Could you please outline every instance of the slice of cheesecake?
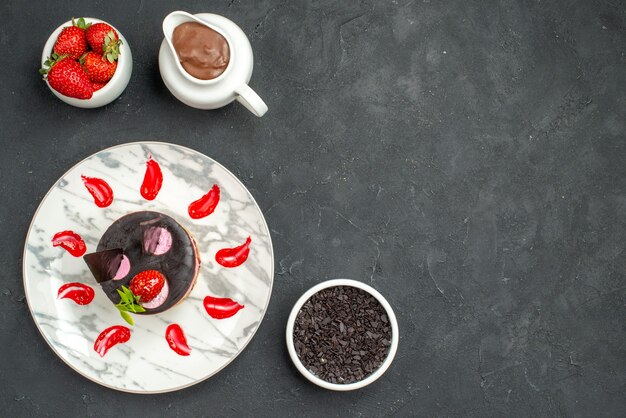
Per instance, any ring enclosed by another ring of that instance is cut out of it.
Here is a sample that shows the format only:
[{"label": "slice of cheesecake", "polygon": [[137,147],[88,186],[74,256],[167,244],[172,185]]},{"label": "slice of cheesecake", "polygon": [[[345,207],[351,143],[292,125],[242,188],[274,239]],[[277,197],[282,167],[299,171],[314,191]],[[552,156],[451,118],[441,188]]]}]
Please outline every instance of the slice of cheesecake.
[{"label": "slice of cheesecake", "polygon": [[123,216],[116,221],[105,231],[98,244],[96,252],[88,254],[83,257],[94,277],[112,302],[117,305],[121,300],[118,290],[122,291],[122,285],[130,289],[132,280],[142,272],[153,271],[159,272],[165,279],[165,285],[158,288],[158,295],[147,301],[137,297],[137,303],[143,306],[146,312],[137,312],[141,314],[153,314],[165,311],[179,303],[191,292],[199,271],[200,260],[195,242],[189,232],[170,216],[158,212],[148,211],[140,211]]}]

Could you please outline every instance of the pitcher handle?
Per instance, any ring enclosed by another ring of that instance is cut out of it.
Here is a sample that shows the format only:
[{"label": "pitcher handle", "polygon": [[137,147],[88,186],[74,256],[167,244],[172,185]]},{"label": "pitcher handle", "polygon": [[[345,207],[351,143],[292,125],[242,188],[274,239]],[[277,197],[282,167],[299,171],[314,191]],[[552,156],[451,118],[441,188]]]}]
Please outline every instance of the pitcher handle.
[{"label": "pitcher handle", "polygon": [[264,101],[261,99],[259,95],[246,84],[242,84],[234,91],[237,95],[236,99],[255,115],[259,117],[263,116],[268,110],[268,108]]}]

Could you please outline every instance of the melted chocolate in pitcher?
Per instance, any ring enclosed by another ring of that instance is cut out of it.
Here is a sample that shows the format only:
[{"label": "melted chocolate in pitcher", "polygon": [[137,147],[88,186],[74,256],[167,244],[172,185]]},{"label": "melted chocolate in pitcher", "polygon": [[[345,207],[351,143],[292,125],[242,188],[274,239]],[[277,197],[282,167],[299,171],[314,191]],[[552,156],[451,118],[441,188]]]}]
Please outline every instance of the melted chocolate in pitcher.
[{"label": "melted chocolate in pitcher", "polygon": [[222,74],[226,69],[229,63],[230,57],[230,49],[227,41],[221,34],[210,28],[197,22],[188,22],[178,25],[174,30],[172,40],[173,45],[182,66],[191,76],[204,80],[208,80],[216,78]]}]

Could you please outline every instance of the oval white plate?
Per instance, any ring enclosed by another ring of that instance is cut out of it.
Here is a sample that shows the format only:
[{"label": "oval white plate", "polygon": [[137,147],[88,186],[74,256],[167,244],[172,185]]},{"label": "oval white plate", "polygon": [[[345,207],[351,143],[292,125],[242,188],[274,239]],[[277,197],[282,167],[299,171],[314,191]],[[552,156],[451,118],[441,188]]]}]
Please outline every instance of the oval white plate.
[{"label": "oval white plate", "polygon": [[[25,294],[35,323],[46,341],[57,355],[77,372],[99,384],[118,390],[137,393],[156,393],[172,391],[190,386],[208,378],[229,364],[251,340],[262,320],[270,299],[274,273],[273,249],[268,228],[260,209],[244,185],[223,166],[199,152],[177,145],[154,142],[141,142],[121,145],[100,151],[77,164],[59,179],[45,197],[36,212],[27,235],[23,260]],[[136,315],[130,341],[113,347],[102,359],[93,349],[94,341],[102,330],[113,325],[127,325],[91,275],[82,257],[74,257],[64,250],[51,244],[53,234],[70,229],[83,236],[88,252],[93,252],[102,234],[110,224],[123,215],[140,210],[154,210],[170,215],[185,227],[196,240],[202,264],[196,285],[188,298],[164,313],[150,316]],[[156,200],[144,201],[139,191],[150,154],[160,165],[165,179]],[[203,300],[206,295],[230,298],[246,306],[230,318],[217,320],[210,317],[204,309]],[[188,216],[188,205],[208,192],[214,183],[222,189],[220,201],[214,212],[206,218],[195,220]],[[241,245],[248,236],[252,237],[249,257],[242,266],[227,269],[214,262],[217,250]],[[114,202],[107,208],[98,208],[81,180],[81,175],[103,178],[114,191]],[[94,288],[96,295],[90,305],[80,306],[68,299],[57,299],[58,287],[69,282],[81,282]],[[183,328],[192,351],[187,358],[176,354],[165,341],[165,331],[169,323],[177,323]]]}]

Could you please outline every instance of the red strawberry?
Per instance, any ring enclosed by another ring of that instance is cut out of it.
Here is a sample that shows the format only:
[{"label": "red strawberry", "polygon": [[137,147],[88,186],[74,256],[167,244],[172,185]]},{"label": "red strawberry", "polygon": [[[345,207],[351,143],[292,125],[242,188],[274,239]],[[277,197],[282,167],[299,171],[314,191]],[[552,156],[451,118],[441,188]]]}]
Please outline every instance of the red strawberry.
[{"label": "red strawberry", "polygon": [[111,62],[116,61],[119,54],[119,46],[122,44],[116,31],[109,25],[105,23],[97,23],[90,26],[85,32],[86,38],[88,43],[94,52],[101,53],[103,57],[105,57]]},{"label": "red strawberry", "polygon": [[87,74],[81,65],[77,62],[71,59],[53,54],[44,64],[49,68],[40,69],[40,73],[46,77],[49,84],[53,89],[66,96],[81,99],[88,99],[92,97],[93,93],[93,88]]},{"label": "red strawberry", "polygon": [[143,303],[148,302],[155,298],[161,291],[165,283],[165,276],[158,271],[154,270],[147,270],[137,274],[130,282],[129,287],[132,292],[138,300],[139,302]]},{"label": "red strawberry", "polygon": [[106,59],[100,54],[92,51],[85,54],[80,60],[88,74],[89,78],[92,82],[104,83],[110,80],[116,71],[117,65],[117,61],[110,62],[110,61]]},{"label": "red strawberry", "polygon": [[103,88],[108,83],[102,83],[92,82],[92,87],[94,91],[94,92]]},{"label": "red strawberry", "polygon": [[87,42],[85,34],[85,30],[89,25],[85,23],[84,19],[80,18],[76,22],[72,19],[73,26],[65,27],[59,35],[53,47],[53,51],[59,55],[64,55],[72,59],[78,59],[87,49]]}]

